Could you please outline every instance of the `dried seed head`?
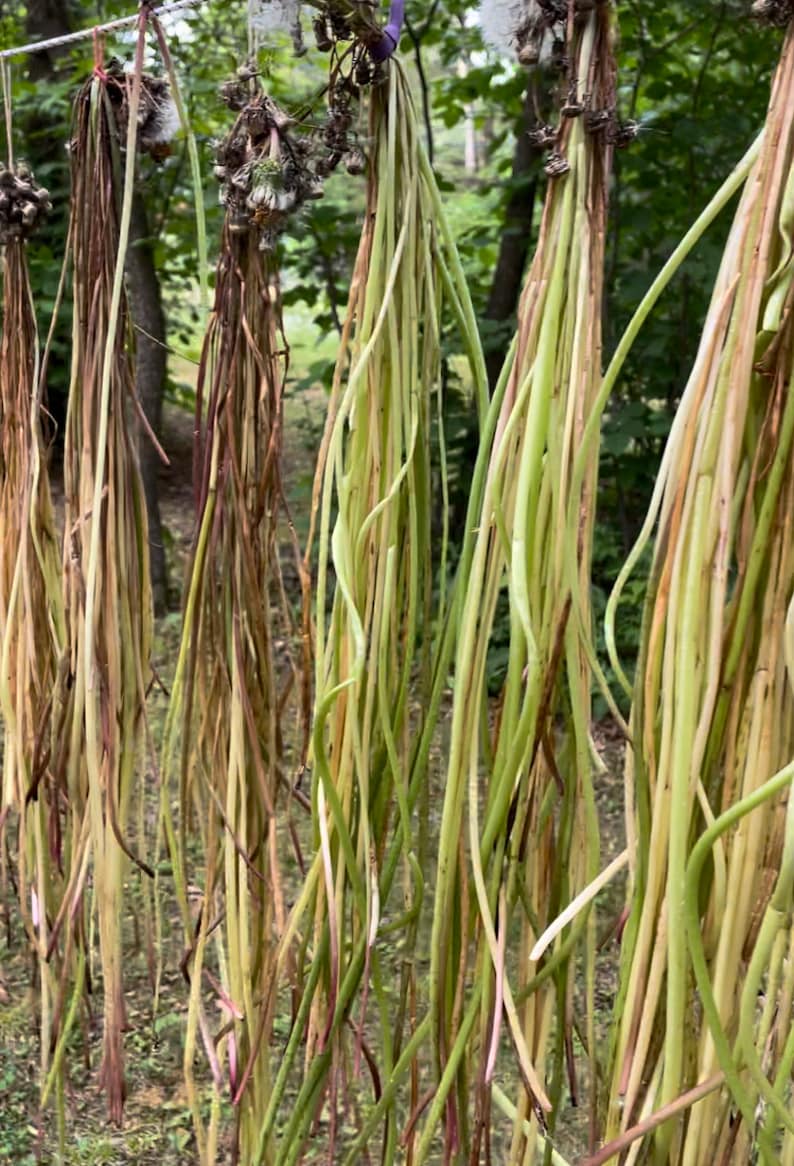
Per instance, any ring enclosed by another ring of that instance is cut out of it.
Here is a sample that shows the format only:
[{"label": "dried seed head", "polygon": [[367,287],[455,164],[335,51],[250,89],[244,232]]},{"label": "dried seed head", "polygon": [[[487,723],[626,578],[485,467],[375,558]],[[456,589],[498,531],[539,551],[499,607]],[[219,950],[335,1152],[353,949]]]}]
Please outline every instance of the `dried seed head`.
[{"label": "dried seed head", "polygon": [[355,176],[363,174],[366,170],[366,158],[362,149],[357,146],[352,146],[348,151],[344,158],[344,163],[348,173]]},{"label": "dried seed head", "polygon": [[18,165],[16,172],[0,164],[0,245],[11,239],[28,237],[51,209],[51,205],[48,191],[37,186],[28,165],[23,162]]},{"label": "dried seed head", "polygon": [[244,109],[248,100],[248,95],[243,85],[238,80],[224,82],[220,88],[220,95],[223,102],[232,110],[237,111]]},{"label": "dried seed head", "polygon": [[561,108],[560,112],[563,117],[570,118],[575,118],[580,116],[584,111],[584,104],[569,96]]},{"label": "dried seed head", "polygon": [[529,67],[536,65],[540,58],[540,51],[537,43],[533,38],[525,43],[518,49],[517,58],[520,64],[524,66]]},{"label": "dried seed head", "polygon": [[570,169],[570,165],[566,158],[558,151],[552,151],[544,167],[545,173],[551,178],[561,177],[568,173]]},{"label": "dried seed head", "polygon": [[547,148],[553,145],[557,136],[557,131],[555,127],[546,123],[540,123],[532,130],[528,131],[528,135],[530,142],[535,148],[542,149]]},{"label": "dried seed head", "polygon": [[260,240],[265,237],[265,250],[272,249],[272,242],[285,225],[289,216],[306,201],[322,195],[322,187],[309,165],[309,147],[306,141],[295,135],[296,123],[265,94],[258,92],[247,101],[227,139],[218,145],[215,171],[222,184],[221,201],[227,208],[230,228],[234,233],[255,232]]},{"label": "dried seed head", "polygon": [[317,48],[321,52],[329,52],[333,46],[333,41],[329,33],[325,16],[318,16],[313,23],[313,29]]},{"label": "dried seed head", "polygon": [[315,176],[307,182],[304,192],[304,197],[308,200],[312,201],[321,199],[324,194],[324,186],[321,177]]},{"label": "dried seed head", "polygon": [[751,9],[751,14],[755,19],[779,28],[785,28],[794,17],[794,0],[755,0]]},{"label": "dried seed head", "polygon": [[624,122],[613,122],[607,131],[607,141],[617,149],[623,149],[630,145],[638,136],[640,129],[640,123],[633,119],[630,119]]},{"label": "dried seed head", "polygon": [[584,123],[586,131],[591,134],[597,134],[602,132],[607,129],[613,119],[613,114],[611,110],[605,109],[599,110],[590,110],[585,113]]}]

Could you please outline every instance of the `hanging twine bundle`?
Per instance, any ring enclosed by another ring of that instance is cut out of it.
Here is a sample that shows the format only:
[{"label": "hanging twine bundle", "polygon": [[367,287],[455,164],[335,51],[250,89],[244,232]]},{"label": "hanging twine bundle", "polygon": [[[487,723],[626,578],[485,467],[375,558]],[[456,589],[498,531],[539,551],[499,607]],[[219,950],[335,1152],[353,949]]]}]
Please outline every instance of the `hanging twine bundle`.
[{"label": "hanging twine bundle", "polygon": [[[626,778],[631,869],[631,912],[625,929],[608,1102],[607,1135],[629,1148],[627,1160],[677,1163],[794,1162],[791,1079],[794,984],[792,911],[794,880],[794,799],[787,793],[794,773],[794,545],[790,536],[794,493],[794,394],[790,391],[794,348],[792,233],[794,194],[794,28],[789,27],[772,90],[766,125],[728,240],[697,357],[668,441],[654,500],[642,536],[619,580],[621,588],[658,521],[633,701]],[[612,644],[618,589],[609,607]]]},{"label": "hanging twine bundle", "polygon": [[[123,1040],[126,1021],[122,967],[123,886],[130,858],[146,870],[128,838],[133,792],[144,793],[135,780],[144,723],[145,689],[148,681],[152,620],[145,502],[129,425],[134,399],[131,329],[123,286],[123,265],[128,236],[140,99],[145,18],[142,14],[135,73],[122,83],[100,67],[76,97],[71,147],[72,199],[70,234],[73,292],[73,351],[64,458],[65,524],[63,566],[69,661],[60,674],[54,704],[54,756],[65,783],[72,822],[72,868],[83,873],[68,884],[69,918],[94,904],[98,917],[104,1010],[103,1052],[100,1076],[107,1093],[111,1120],[120,1121],[125,1094]],[[120,85],[129,110],[125,172],[120,151],[118,110]],[[90,902],[85,900],[85,869],[91,864],[94,890]]]},{"label": "hanging twine bundle", "polygon": [[[250,93],[219,153],[216,174],[222,181],[226,212],[213,309],[203,347],[197,387],[195,476],[198,528],[188,573],[183,637],[166,730],[165,778],[170,772],[181,736],[180,791],[182,829],[178,840],[163,802],[190,948],[184,960],[191,987],[185,1055],[186,1080],[202,1161],[215,1162],[221,1095],[229,1090],[237,1107],[236,1144],[243,1161],[251,1162],[270,1095],[270,1042],[276,1003],[276,948],[287,918],[278,855],[278,826],[285,820],[291,783],[287,773],[299,765],[308,714],[308,671],[303,679],[290,651],[295,632],[281,575],[279,541],[288,522],[282,490],[281,463],[286,345],[282,335],[277,267],[272,255],[276,235],[310,179],[287,135],[287,120],[265,95]],[[193,1071],[194,1048],[200,1033],[218,1092],[208,1124],[203,1117]],[[194,925],[186,895],[187,879],[202,889],[198,923]],[[196,864],[186,839],[197,824],[201,840],[201,860]],[[294,731],[288,714],[290,698],[301,707]],[[220,1005],[222,1022],[216,1035],[209,1018]]]},{"label": "hanging twine bundle", "polygon": [[17,827],[16,874],[22,920],[39,969],[41,1073],[42,1087],[47,1078],[62,1016],[71,942],[66,943],[66,960],[56,959],[57,921],[64,890],[64,871],[69,869],[70,839],[63,834],[64,791],[50,762],[48,721],[58,665],[65,637],[56,533],[42,429],[43,376],[39,365],[38,338],[27,265],[26,240],[49,209],[48,193],[37,185],[24,162],[15,168],[0,168],[0,238],[3,243],[3,327],[0,345],[0,526],[4,545],[0,563],[0,704],[4,728],[0,834],[11,812]]}]

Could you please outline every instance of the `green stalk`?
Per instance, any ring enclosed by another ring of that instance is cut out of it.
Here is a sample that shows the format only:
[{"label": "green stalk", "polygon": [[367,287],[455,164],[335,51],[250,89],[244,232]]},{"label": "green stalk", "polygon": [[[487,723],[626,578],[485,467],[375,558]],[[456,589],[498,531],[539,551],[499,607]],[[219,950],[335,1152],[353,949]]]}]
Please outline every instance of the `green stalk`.
[{"label": "green stalk", "polygon": [[191,170],[196,220],[199,282],[202,306],[206,307],[209,302],[209,268],[205,210],[201,169],[196,140],[182,96],[177,74],[166,38],[161,24],[155,13],[151,13],[151,19],[165,67],[168,74],[171,92],[186,140]]},{"label": "green stalk", "polygon": [[[586,427],[582,448],[574,473],[576,481],[583,470],[578,467],[585,464],[585,453],[590,443],[596,440],[604,407],[618,379],[624,363],[643,325],[680,266],[725,207],[744,184],[760,153],[764,136],[762,131],[676,247],[646,293],[623,334],[603,378],[598,400]],[[618,658],[615,635],[615,620],[622,592],[649,542],[662,500],[665,480],[664,472],[659,473],[650,506],[639,535],[620,571],[608,601],[605,616],[605,636],[610,663],[626,694],[632,696],[632,686]]]}]

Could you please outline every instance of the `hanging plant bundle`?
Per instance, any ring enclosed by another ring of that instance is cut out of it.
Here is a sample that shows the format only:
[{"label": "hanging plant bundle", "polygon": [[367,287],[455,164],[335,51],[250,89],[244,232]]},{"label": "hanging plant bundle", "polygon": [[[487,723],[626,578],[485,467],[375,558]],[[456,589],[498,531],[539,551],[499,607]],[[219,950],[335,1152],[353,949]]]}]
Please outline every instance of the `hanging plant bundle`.
[{"label": "hanging plant bundle", "polygon": [[[270,1094],[269,1050],[276,1004],[276,948],[287,916],[278,859],[280,822],[286,820],[293,773],[305,751],[308,691],[288,649],[295,636],[281,575],[279,543],[288,521],[282,491],[281,464],[286,346],[282,335],[275,239],[290,214],[315,187],[302,144],[291,138],[288,117],[266,96],[247,87],[248,99],[219,151],[217,168],[226,212],[213,309],[201,356],[197,393],[196,491],[198,530],[189,568],[183,637],[166,730],[166,769],[181,736],[181,838],[175,837],[167,803],[164,808],[176,865],[189,947],[184,963],[191,987],[184,1065],[202,1161],[215,1162],[222,1095],[231,1096],[236,1107],[237,1145],[242,1161],[251,1162]],[[195,1046],[200,1033],[217,1088],[209,1125],[204,1121],[193,1073]],[[196,925],[186,894],[187,879],[203,890]],[[188,841],[191,824],[200,827],[201,859],[195,864]],[[224,90],[235,108],[242,81]],[[295,728],[288,715],[290,699],[299,706]],[[211,1019],[221,1011],[216,1033]]]},{"label": "hanging plant bundle", "polygon": [[38,186],[25,163],[13,168],[0,164],[0,243],[3,247],[3,326],[0,347],[0,528],[3,540],[0,581],[0,705],[4,726],[2,794],[0,813],[0,831],[12,811],[18,831],[15,866],[20,909],[31,948],[38,958],[41,1029],[40,1037],[42,1081],[46,1078],[58,1025],[60,968],[50,957],[51,931],[63,893],[63,875],[69,868],[69,843],[62,838],[63,793],[49,764],[48,716],[65,634],[57,541],[42,429],[43,379],[39,363],[38,338],[27,264],[26,242],[50,208],[47,191]]},{"label": "hanging plant bundle", "polygon": [[[130,417],[135,401],[131,352],[133,348],[123,280],[134,172],[145,19],[142,13],[135,74],[119,78],[99,68],[76,97],[71,147],[72,195],[70,238],[73,291],[73,349],[64,456],[65,526],[63,565],[69,665],[60,671],[54,702],[53,753],[56,770],[63,774],[72,822],[72,871],[67,891],[69,921],[75,918],[84,900],[88,865],[93,871],[93,893],[84,907],[97,913],[104,1005],[103,1053],[100,1076],[107,1094],[111,1120],[120,1121],[124,1098],[123,1032],[126,1026],[122,964],[123,887],[130,858],[143,867],[128,837],[135,776],[144,725],[145,686],[148,678],[152,621],[145,503],[130,431]],[[126,170],[120,150],[118,110],[127,107]]]},{"label": "hanging plant bundle", "polygon": [[[34,756],[41,745],[42,718],[47,708],[52,681],[53,645],[47,607],[47,583],[51,583],[52,511],[46,472],[42,475],[41,409],[38,336],[30,288],[25,241],[48,206],[46,191],[37,188],[25,163],[14,171],[0,164],[0,241],[3,248],[3,325],[0,355],[0,523],[5,549],[0,566],[0,626],[3,632],[3,658],[5,665],[0,672],[0,695],[5,725],[5,745],[3,753],[3,808],[12,807],[24,815],[26,800],[36,792],[32,785]],[[42,540],[41,560],[37,560],[38,540]],[[29,904],[29,891],[23,898]]]},{"label": "hanging plant bundle", "polygon": [[[275,1161],[296,1163],[313,1124],[327,1111],[326,1160],[355,1163],[378,1143],[390,1163],[398,1152],[397,1094],[410,1070],[410,1105],[418,1102],[418,1049],[428,1030],[416,1025],[418,984],[410,955],[416,944],[423,893],[422,867],[426,845],[428,740],[438,712],[438,696],[429,701],[434,620],[445,618],[431,601],[434,570],[446,578],[445,550],[435,555],[430,525],[440,501],[431,494],[431,454],[440,375],[440,321],[444,302],[463,332],[481,395],[486,379],[472,309],[421,140],[404,73],[392,62],[387,80],[371,89],[367,214],[355,267],[315,486],[315,511],[319,516],[315,693],[311,754],[315,853],[281,941],[279,967],[298,977],[300,1004],[253,1161],[263,1161],[302,1050],[304,1070],[288,1115]],[[342,1103],[367,1104],[372,1084],[376,1097],[356,1135],[342,1125]],[[329,101],[332,122],[346,103],[346,77],[339,73],[333,79]]]},{"label": "hanging plant bundle", "polygon": [[[585,1022],[580,1027],[594,1074],[593,994],[594,937],[587,911],[534,951],[543,930],[598,871],[599,846],[592,777],[599,763],[589,735],[593,659],[589,587],[598,451],[603,256],[611,150],[621,128],[615,117],[613,15],[609,4],[590,5],[569,20],[566,5],[545,12],[543,31],[567,39],[558,126],[539,126],[534,138],[547,147],[549,184],[536,251],[520,302],[518,328],[488,415],[480,453],[487,465],[485,488],[467,525],[476,532],[460,601],[451,735],[435,892],[430,978],[432,1034],[440,1083],[425,1121],[416,1161],[427,1161],[444,1114],[446,1155],[462,1151],[469,1161],[490,1154],[491,1096],[516,1121],[511,1147],[500,1160],[527,1163],[543,1158],[545,1131],[553,1131],[565,1082],[577,1087],[572,1055],[574,1022],[571,968],[583,959]],[[487,668],[499,594],[506,584],[509,601],[509,663],[495,721],[489,715]],[[517,1107],[492,1086],[503,1030],[511,1039],[524,1086]],[[509,939],[520,926],[522,939],[516,955]],[[463,859],[464,820],[471,872]]]},{"label": "hanging plant bundle", "polygon": [[794,492],[794,399],[790,390],[794,349],[792,221],[794,202],[794,30],[790,26],[773,86],[764,135],[730,233],[698,354],[669,439],[652,510],[608,608],[612,629],[619,592],[654,527],[658,525],[632,709],[626,780],[631,868],[631,914],[625,928],[606,1134],[626,1147],[625,1161],[794,1163],[791,1083],[794,982],[792,899],[794,880],[794,801],[787,794],[794,770],[794,545],[790,536]]}]

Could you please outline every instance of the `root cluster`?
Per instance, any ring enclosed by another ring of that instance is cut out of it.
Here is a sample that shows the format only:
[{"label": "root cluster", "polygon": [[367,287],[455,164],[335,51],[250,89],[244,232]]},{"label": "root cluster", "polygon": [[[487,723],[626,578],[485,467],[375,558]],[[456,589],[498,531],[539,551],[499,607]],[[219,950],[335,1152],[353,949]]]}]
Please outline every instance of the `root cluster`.
[{"label": "root cluster", "polygon": [[4,245],[14,239],[27,238],[40,224],[52,207],[48,191],[37,185],[29,167],[22,161],[13,171],[0,162],[0,244]]}]

